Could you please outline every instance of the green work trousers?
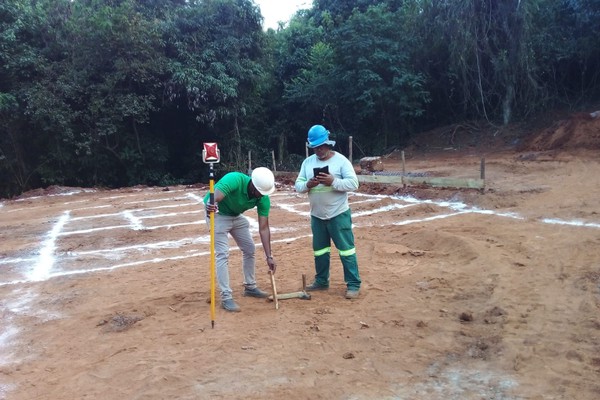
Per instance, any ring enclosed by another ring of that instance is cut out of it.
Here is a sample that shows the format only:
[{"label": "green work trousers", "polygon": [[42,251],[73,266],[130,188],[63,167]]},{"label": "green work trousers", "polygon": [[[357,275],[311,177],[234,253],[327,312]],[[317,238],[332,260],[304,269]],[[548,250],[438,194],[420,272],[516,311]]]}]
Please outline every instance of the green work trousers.
[{"label": "green work trousers", "polygon": [[333,218],[328,220],[324,220],[311,216],[311,226],[313,237],[312,242],[315,260],[315,267],[316,271],[315,282],[320,285],[329,286],[331,242],[332,240],[338,250],[343,267],[344,277],[345,282],[349,290],[359,290],[361,283],[359,273],[353,234],[352,226],[351,212],[349,208],[348,210]]}]

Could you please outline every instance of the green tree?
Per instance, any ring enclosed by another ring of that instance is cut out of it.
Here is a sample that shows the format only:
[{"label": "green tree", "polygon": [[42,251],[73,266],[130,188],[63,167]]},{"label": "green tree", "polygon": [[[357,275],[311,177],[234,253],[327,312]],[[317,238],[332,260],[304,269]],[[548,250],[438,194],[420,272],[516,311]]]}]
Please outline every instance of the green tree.
[{"label": "green tree", "polygon": [[264,74],[262,66],[264,33],[261,27],[261,16],[257,7],[253,2],[245,0],[217,0],[209,2],[202,2],[194,6],[181,8],[175,18],[169,37],[168,50],[170,79],[167,88],[168,99],[177,107],[182,107],[194,113],[196,121],[212,129],[214,140],[218,140],[225,144],[224,148],[237,168],[242,166],[242,129],[243,121],[256,103],[257,89]]},{"label": "green tree", "polygon": [[[321,121],[324,101],[331,101],[324,92],[314,104],[310,101],[315,98],[315,92],[310,96],[304,93],[303,81],[309,80],[314,68],[320,68],[315,58],[320,50],[326,52],[331,48],[324,40],[325,29],[314,25],[309,12],[301,11],[294,16],[286,28],[275,33],[271,33],[270,42],[270,50],[272,78],[272,83],[267,105],[271,117],[273,121],[267,128],[270,138],[276,138],[281,158],[287,151],[304,155],[304,146],[306,139],[307,126],[314,121]],[[316,83],[312,82],[313,88]],[[283,151],[284,146],[288,149]]]},{"label": "green tree", "polygon": [[[390,11],[386,4],[369,7],[365,12],[354,12],[344,25],[338,29],[332,42],[336,44],[336,51],[339,56],[335,73],[341,80],[337,86],[345,88],[340,96],[343,102],[343,107],[351,112],[347,119],[354,117],[358,121],[354,124],[363,132],[369,132],[363,138],[373,138],[379,146],[387,147],[391,144],[399,144],[403,139],[402,132],[407,119],[418,117],[423,113],[423,106],[429,99],[428,94],[424,88],[424,76],[413,69],[411,62],[415,44],[410,33],[406,28],[406,14],[404,10]],[[339,86],[343,82],[353,83],[345,86]],[[390,135],[394,135],[394,140],[390,142]]]},{"label": "green tree", "polygon": [[259,10],[252,0],[5,0],[0,6],[0,196],[10,195],[34,187],[53,184],[113,186],[195,181],[202,170],[200,154],[202,141],[217,141],[222,145],[223,163],[219,168],[245,170],[244,154],[252,149],[254,165],[270,163],[270,149],[276,147],[280,163],[292,164],[303,154],[307,128],[314,123],[326,123],[342,147],[348,134],[368,153],[404,143],[414,131],[471,118],[506,123],[556,105],[578,108],[600,99],[600,0],[470,0],[466,1],[436,0],[315,0],[311,9],[298,12],[288,25],[263,33]]},{"label": "green tree", "polygon": [[39,184],[35,180],[38,152],[33,150],[33,146],[36,142],[36,138],[32,131],[27,129],[27,120],[23,115],[21,100],[23,96],[23,88],[35,80],[44,61],[38,50],[41,44],[41,37],[36,33],[40,25],[40,21],[36,14],[36,10],[29,1],[17,0],[11,0],[0,3],[0,73],[0,196],[8,196],[19,193],[31,184]]},{"label": "green tree", "polygon": [[600,0],[565,0],[555,2],[547,1],[537,9],[531,23],[531,45],[534,56],[530,62],[535,63],[538,85],[535,89],[543,94],[537,102],[538,108],[556,104],[576,108],[583,104],[596,101],[600,96],[600,31]]},{"label": "green tree", "polygon": [[546,0],[479,1],[475,0],[458,2],[450,1],[415,0],[419,13],[418,33],[423,41],[420,46],[419,64],[428,77],[428,84],[433,97],[432,108],[443,102],[445,106],[436,109],[449,111],[445,114],[457,118],[482,118],[491,122],[500,121],[504,124],[565,101],[575,104],[598,96],[598,18],[598,0],[575,1],[571,0],[552,1]]},{"label": "green tree", "polygon": [[[144,178],[144,169],[159,169],[164,157],[154,152],[151,138],[140,139],[140,127],[148,123],[151,111],[155,111],[161,76],[165,68],[162,54],[161,31],[155,23],[146,19],[135,9],[136,1],[127,0],[114,4],[97,1],[83,1],[70,4],[61,14],[65,22],[46,17],[47,31],[53,33],[56,48],[45,49],[47,59],[52,61],[46,67],[42,78],[28,92],[27,110],[37,128],[51,132],[50,151],[44,155],[46,168],[41,177],[46,183],[127,185]],[[150,162],[146,162],[147,150]]]}]

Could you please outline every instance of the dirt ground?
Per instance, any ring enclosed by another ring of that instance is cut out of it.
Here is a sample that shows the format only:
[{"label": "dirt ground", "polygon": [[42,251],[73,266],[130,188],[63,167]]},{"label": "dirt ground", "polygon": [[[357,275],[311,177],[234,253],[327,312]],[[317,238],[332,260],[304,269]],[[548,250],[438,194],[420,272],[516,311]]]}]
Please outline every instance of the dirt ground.
[{"label": "dirt ground", "polygon": [[[479,178],[481,157],[485,157],[486,190],[437,189],[368,184],[350,196],[362,284],[361,298],[347,301],[339,257],[332,257],[332,279],[330,291],[314,293],[311,300],[281,300],[278,311],[266,300],[242,297],[241,253],[232,250],[230,265],[234,294],[243,311],[232,315],[217,307],[213,329],[208,299],[210,291],[210,241],[199,202],[207,186],[105,190],[55,187],[0,202],[0,398],[8,400],[37,399],[280,399],[565,399],[596,400],[600,395],[600,119],[578,115],[522,140],[504,140],[505,146],[481,147],[459,139],[461,130],[438,131],[439,146],[415,146],[406,150],[406,171],[435,176]],[[313,268],[307,197],[295,193],[288,181],[282,180],[272,198],[271,224],[274,255],[278,265],[276,280],[279,293],[300,290],[304,273],[311,281]],[[271,290],[261,248],[257,245],[259,286]],[[400,170],[397,151],[384,157],[385,170]],[[259,245],[255,211],[247,212]]]}]

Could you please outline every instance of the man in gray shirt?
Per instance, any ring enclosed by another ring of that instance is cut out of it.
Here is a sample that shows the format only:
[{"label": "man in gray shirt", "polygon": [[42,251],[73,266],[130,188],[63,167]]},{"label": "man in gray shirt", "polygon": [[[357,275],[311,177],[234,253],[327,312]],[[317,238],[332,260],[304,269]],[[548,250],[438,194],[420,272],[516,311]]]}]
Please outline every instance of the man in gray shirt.
[{"label": "man in gray shirt", "polygon": [[336,245],[343,266],[345,282],[347,286],[345,297],[349,299],[356,299],[359,295],[361,283],[359,272],[352,228],[351,211],[348,202],[348,192],[356,190],[359,185],[357,177],[351,162],[343,155],[333,150],[336,141],[329,140],[329,131],[321,125],[314,125],[308,132],[308,147],[314,149],[314,154],[303,161],[299,174],[295,182],[295,190],[300,193],[308,193],[310,205],[311,223],[313,238],[312,242],[315,260],[316,273],[314,282],[307,286],[307,290],[325,290],[329,289],[331,241]]}]

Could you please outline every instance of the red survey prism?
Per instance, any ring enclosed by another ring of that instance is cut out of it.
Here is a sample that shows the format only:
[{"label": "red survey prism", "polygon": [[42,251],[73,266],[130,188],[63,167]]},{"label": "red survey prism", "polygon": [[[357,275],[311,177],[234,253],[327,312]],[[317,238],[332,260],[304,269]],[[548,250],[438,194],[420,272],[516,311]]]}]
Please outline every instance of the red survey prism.
[{"label": "red survey prism", "polygon": [[203,162],[206,163],[218,163],[220,160],[220,151],[219,151],[217,143],[203,143],[203,149],[202,154]]}]

